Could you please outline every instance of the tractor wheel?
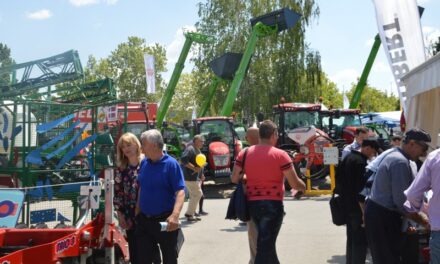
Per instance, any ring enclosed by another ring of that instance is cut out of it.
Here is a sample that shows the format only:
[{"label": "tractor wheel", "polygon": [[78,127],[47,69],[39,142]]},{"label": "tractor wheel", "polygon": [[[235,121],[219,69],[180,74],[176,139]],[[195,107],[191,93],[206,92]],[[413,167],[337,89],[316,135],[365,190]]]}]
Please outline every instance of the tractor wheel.
[{"label": "tractor wheel", "polygon": [[312,166],[311,169],[311,179],[319,179],[324,178],[329,174],[330,168],[329,170],[329,165],[321,165],[317,166]]}]

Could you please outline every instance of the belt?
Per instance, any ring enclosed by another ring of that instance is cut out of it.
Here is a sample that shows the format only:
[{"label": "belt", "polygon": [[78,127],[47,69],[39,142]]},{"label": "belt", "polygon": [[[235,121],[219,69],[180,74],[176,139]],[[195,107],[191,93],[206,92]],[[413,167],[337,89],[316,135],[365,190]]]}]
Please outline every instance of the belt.
[{"label": "belt", "polygon": [[164,220],[170,216],[172,212],[167,212],[157,215],[146,215],[148,214],[140,213],[140,214],[145,220],[156,221],[160,221]]}]

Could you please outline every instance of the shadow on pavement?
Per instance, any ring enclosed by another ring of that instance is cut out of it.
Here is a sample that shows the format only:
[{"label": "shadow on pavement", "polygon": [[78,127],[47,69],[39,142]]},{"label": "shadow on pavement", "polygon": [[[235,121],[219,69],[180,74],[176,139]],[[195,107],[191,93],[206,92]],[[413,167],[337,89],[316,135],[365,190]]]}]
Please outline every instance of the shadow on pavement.
[{"label": "shadow on pavement", "polygon": [[220,231],[229,232],[247,232],[247,225],[239,225],[240,221],[235,221],[236,223],[236,225],[231,228],[221,229],[220,230]]},{"label": "shadow on pavement", "polygon": [[344,255],[335,255],[330,258],[332,259],[327,260],[327,263],[341,264],[345,264],[346,262],[346,256]]}]

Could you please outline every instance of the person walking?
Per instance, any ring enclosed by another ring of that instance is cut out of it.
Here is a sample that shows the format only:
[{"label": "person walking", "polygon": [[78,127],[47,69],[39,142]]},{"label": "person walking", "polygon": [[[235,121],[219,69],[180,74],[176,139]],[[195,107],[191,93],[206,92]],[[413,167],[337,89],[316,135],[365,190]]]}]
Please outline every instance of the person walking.
[{"label": "person walking", "polygon": [[[136,227],[136,234],[138,249],[138,259],[144,264],[150,264],[153,262],[155,245],[159,243],[164,264],[173,264],[178,263],[178,248],[177,244],[178,238],[179,218],[183,205],[185,197],[184,189],[185,185],[182,171],[178,162],[173,158],[162,151],[164,143],[161,133],[155,129],[144,131],[141,135],[142,148],[146,157],[141,163],[139,176],[138,180],[139,184],[139,195],[137,204]],[[160,222],[166,222],[167,226],[165,231],[161,231],[161,226]]]},{"label": "person walking", "polygon": [[[293,168],[292,160],[285,151],[275,148],[278,137],[277,128],[276,124],[269,120],[265,120],[260,124],[259,131],[259,144],[248,148],[247,151],[243,150],[240,152],[236,160],[231,177],[232,183],[237,183],[242,180],[242,170],[246,175],[246,190],[251,220],[255,223],[258,232],[257,245],[257,250],[255,260],[255,264],[275,264],[279,263],[276,251],[276,241],[284,216],[283,196],[284,198],[284,177],[286,177],[290,185],[299,190],[305,190],[305,184],[299,178]],[[242,167],[244,154],[246,153],[246,160],[244,168]]]},{"label": "person walking", "polygon": [[138,264],[137,257],[137,249],[135,233],[135,209],[137,201],[138,191],[138,186],[137,179],[139,171],[140,162],[143,157],[141,153],[141,144],[135,135],[131,133],[125,133],[120,138],[117,144],[116,162],[117,168],[115,171],[114,182],[114,197],[113,201],[117,215],[119,226],[125,231],[129,248],[130,262],[134,264]]},{"label": "person walking", "polygon": [[429,243],[431,264],[440,264],[440,185],[440,149],[437,149],[429,154],[412,184],[405,192],[407,200],[404,205],[407,212],[412,213],[417,213],[422,209],[424,202],[424,193],[431,190],[432,192],[432,197],[429,201],[428,210],[429,223],[431,232],[430,233],[430,239]]},{"label": "person walking", "polygon": [[415,164],[409,160],[414,161],[425,155],[428,149],[428,142],[432,142],[429,134],[422,130],[417,128],[413,128],[406,132],[401,147],[396,148],[397,151],[389,152],[381,161],[376,172],[370,195],[366,202],[364,218],[365,218],[365,227],[368,244],[370,248],[373,261],[376,264],[393,264],[401,262],[402,222],[402,215],[418,223],[426,226],[429,223],[419,214],[408,214],[405,210],[403,205],[406,200],[404,192],[410,185],[413,180],[417,170]]},{"label": "person walking", "polygon": [[[255,222],[251,219],[245,223],[247,226],[248,233],[248,237],[250,253],[250,257],[249,264],[254,264],[257,250],[257,243],[258,231]],[[257,145],[259,142],[259,129],[256,127],[249,127],[246,132],[246,139],[249,145],[252,146]],[[246,175],[243,175],[243,181],[246,185]]]},{"label": "person walking", "polygon": [[193,139],[192,144],[188,144],[184,151],[180,160],[182,169],[184,173],[185,183],[187,189],[189,193],[189,200],[187,210],[185,214],[186,219],[192,222],[201,220],[201,218],[195,216],[196,209],[199,202],[203,194],[198,180],[203,180],[204,177],[203,172],[203,168],[199,166],[196,162],[196,156],[201,153],[201,149],[205,141],[202,135],[195,135]]},{"label": "person walking", "polygon": [[337,168],[335,193],[339,195],[342,199],[345,210],[346,218],[346,233],[347,237],[346,248],[346,264],[356,264],[365,263],[367,250],[367,241],[365,231],[363,224],[363,216],[359,202],[364,203],[364,197],[359,194],[364,187],[366,182],[364,175],[366,166],[368,161],[375,157],[380,147],[376,139],[364,139],[362,143],[360,151],[352,150],[341,162]]}]

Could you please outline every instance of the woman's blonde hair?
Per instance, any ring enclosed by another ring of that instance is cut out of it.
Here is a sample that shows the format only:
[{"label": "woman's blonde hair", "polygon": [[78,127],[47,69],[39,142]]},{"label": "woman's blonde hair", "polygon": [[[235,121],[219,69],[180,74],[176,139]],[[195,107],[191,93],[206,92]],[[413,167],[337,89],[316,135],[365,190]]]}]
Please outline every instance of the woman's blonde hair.
[{"label": "woman's blonde hair", "polygon": [[119,140],[117,146],[117,158],[116,162],[117,166],[124,169],[127,168],[129,162],[127,157],[123,154],[122,147],[124,143],[127,144],[132,144],[136,146],[137,146],[137,153],[139,161],[140,162],[142,158],[141,151],[141,144],[137,137],[133,133],[127,132],[122,135]]}]

